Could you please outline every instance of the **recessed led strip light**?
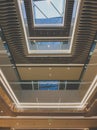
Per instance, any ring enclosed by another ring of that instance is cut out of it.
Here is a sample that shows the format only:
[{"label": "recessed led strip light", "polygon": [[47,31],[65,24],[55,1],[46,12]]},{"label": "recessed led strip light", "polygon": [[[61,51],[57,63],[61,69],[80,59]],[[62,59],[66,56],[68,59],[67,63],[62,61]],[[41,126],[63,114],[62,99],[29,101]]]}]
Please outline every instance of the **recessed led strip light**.
[{"label": "recessed led strip light", "polygon": [[18,104],[19,102],[13,91],[10,86],[3,73],[1,69],[0,70],[0,80],[6,90],[10,96],[12,100],[13,100],[15,104]]},{"label": "recessed led strip light", "polygon": [[[47,41],[46,40],[48,39],[52,41],[55,40],[60,39],[58,40],[65,41],[63,40],[71,39],[70,35],[69,37],[28,37],[29,40],[33,40],[34,39],[36,41],[43,40]],[[36,39],[37,39],[38,40],[36,40]]]},{"label": "recessed led strip light", "polygon": [[88,100],[97,87],[97,74],[95,77],[93,81],[85,95],[81,102],[75,103],[70,102],[72,103],[68,102],[69,103],[23,103],[19,102],[12,89],[11,88],[11,87],[5,77],[2,71],[1,70],[0,68],[0,80],[4,86],[6,90],[14,102],[17,108],[70,108],[74,109],[74,108],[78,109],[76,108],[81,109],[83,109],[85,106]]},{"label": "recessed led strip light", "polygon": [[89,98],[95,90],[97,87],[97,75],[96,75],[93,81],[85,95],[81,102],[81,105],[84,106],[88,100]]},{"label": "recessed led strip light", "polygon": [[67,66],[73,67],[78,66],[79,67],[83,67],[85,65],[83,64],[17,64],[15,65],[19,67],[24,66],[22,67],[29,66],[27,67],[32,66],[30,67],[36,66],[34,67],[39,66],[40,68],[40,66],[44,67],[42,66],[49,67],[69,67]]},{"label": "recessed led strip light", "polygon": [[[79,11],[81,0],[76,1],[78,2],[77,5],[77,9],[75,19],[73,30],[71,39],[71,43],[69,49],[67,50],[62,51],[64,50],[57,50],[57,52],[55,50],[55,53],[58,53],[56,52],[61,53],[65,53],[70,54],[72,49],[73,42],[75,34],[75,33],[77,22]],[[21,6],[21,1],[19,0],[17,0],[18,5],[20,13],[20,15],[21,19],[24,32],[24,36],[26,41],[28,52],[30,54],[32,54],[32,49],[31,51],[29,48],[29,42],[26,30],[25,23],[24,23],[22,11]],[[37,55],[38,51],[40,54],[40,51],[39,50],[35,50],[35,52],[33,49],[33,53],[34,51]],[[40,39],[40,37],[36,37],[38,39]],[[63,37],[59,37],[57,38],[62,38],[63,40]],[[34,37],[32,37],[32,39],[36,38]],[[42,37],[41,36],[41,38],[42,38]],[[44,38],[44,37],[43,36],[43,38]],[[45,36],[45,38],[46,38],[46,37]],[[48,37],[47,36],[47,38],[48,38]],[[42,51],[43,53],[43,50]],[[54,50],[53,51],[54,53]],[[46,52],[47,52],[47,51],[46,50]],[[51,50],[51,52],[52,52],[52,51]],[[44,53],[45,53],[45,52],[44,51]]]},{"label": "recessed led strip light", "polygon": [[97,116],[88,117],[82,116],[18,116],[14,117],[10,116],[0,116],[0,120],[2,118],[11,119],[15,119],[13,118],[18,119],[29,119],[27,118],[32,119],[52,119],[50,118],[55,119],[85,119],[83,120],[91,119],[95,120],[96,119],[97,121]]},{"label": "recessed led strip light", "polygon": [[81,0],[78,0],[78,2],[76,14],[75,21],[72,34],[70,47],[69,49],[69,53],[71,53],[73,42],[76,30],[77,21],[78,17],[79,11]]},{"label": "recessed led strip light", "polygon": [[72,108],[72,109],[76,108],[77,109],[81,109],[80,103],[21,103],[17,105],[17,108]]}]

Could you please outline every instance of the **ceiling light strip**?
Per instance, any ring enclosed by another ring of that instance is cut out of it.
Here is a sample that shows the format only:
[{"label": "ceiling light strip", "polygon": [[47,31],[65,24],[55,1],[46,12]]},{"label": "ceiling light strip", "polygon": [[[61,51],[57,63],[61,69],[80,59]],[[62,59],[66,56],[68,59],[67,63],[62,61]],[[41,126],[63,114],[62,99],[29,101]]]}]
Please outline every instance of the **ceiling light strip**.
[{"label": "ceiling light strip", "polygon": [[0,67],[13,67],[14,64],[0,64]]},{"label": "ceiling light strip", "polygon": [[77,108],[75,109],[81,109],[83,107],[79,105],[75,106],[73,105],[71,106],[72,105],[68,106],[70,105],[66,106],[67,105],[61,106],[61,102],[59,106],[58,105],[56,106],[52,105],[54,106],[48,106],[44,104],[43,106],[40,106],[41,102],[40,105],[38,102],[37,105],[33,106],[33,103],[32,105],[30,104],[31,105],[24,104],[26,105],[22,105],[22,103],[19,104],[15,107],[20,108],[26,109],[30,108],[28,109],[33,108],[41,108],[39,109],[43,108],[41,109],[46,108],[44,109],[52,108],[50,109],[55,108],[55,109],[58,108],[65,108],[70,109],[68,108],[73,109]]},{"label": "ceiling light strip", "polygon": [[0,68],[0,73],[1,77],[0,75],[0,80],[4,86],[4,87],[7,91],[14,102],[16,104],[20,103],[19,102],[17,98],[12,90],[10,86],[3,73],[1,69]]},{"label": "ceiling light strip", "polygon": [[14,117],[10,116],[0,116],[0,119],[4,118],[5,119],[15,119],[13,118],[18,119],[29,119],[27,118],[32,119],[85,119],[83,120],[91,119],[89,120],[93,119],[95,120],[96,118],[97,120],[97,116],[88,117],[80,116],[18,116]]},{"label": "ceiling light strip", "polygon": [[81,104],[85,105],[88,100],[94,91],[97,87],[97,75],[96,75],[93,81],[85,95],[81,102]]},{"label": "ceiling light strip", "polygon": [[[61,58],[64,57],[71,57],[73,55],[69,54],[64,54],[66,55],[62,54],[56,54],[58,55],[53,54],[50,54],[49,57],[58,57],[56,58],[61,57]],[[39,57],[48,57],[48,54],[43,55],[45,54],[40,54],[36,55],[38,54],[34,54],[32,55],[26,55],[26,57],[36,57],[34,58]]]},{"label": "ceiling light strip", "polygon": [[20,108],[26,108],[24,109],[29,108],[79,108],[80,109],[81,108],[80,103],[20,103],[20,105],[19,103],[17,107]]},{"label": "ceiling light strip", "polygon": [[94,86],[93,90],[91,91],[90,92],[86,99],[83,100],[83,102],[81,102],[83,107],[86,105],[84,104],[87,104],[88,99],[89,99],[93,92],[94,92],[95,88],[97,88],[97,82]]},{"label": "ceiling light strip", "polygon": [[78,2],[76,14],[75,21],[73,29],[71,41],[70,48],[70,53],[72,48],[73,43],[76,30],[76,27],[78,18],[80,6],[81,0],[78,0]]},{"label": "ceiling light strip", "polygon": [[49,50],[49,53],[48,50],[29,50],[29,53],[40,54],[54,54],[52,55],[56,54],[69,53],[69,50]]},{"label": "ceiling light strip", "polygon": [[48,66],[46,67],[50,66],[50,67],[54,66],[55,68],[55,66],[62,67],[69,67],[67,66],[72,67],[76,67],[74,66],[83,67],[85,65],[83,64],[16,64],[17,67],[30,67],[28,66],[33,67],[40,66],[38,67],[43,66]]},{"label": "ceiling light strip", "polygon": [[43,106],[41,105],[51,106],[49,105],[54,106],[52,105],[59,106],[61,104],[62,106],[67,105],[72,106],[73,105],[77,106],[75,105],[80,105],[80,102],[74,103],[70,102],[72,103],[31,103],[27,102],[28,103],[21,103],[23,102],[19,103],[22,105],[33,105],[33,106],[37,105],[38,107],[38,105]]},{"label": "ceiling light strip", "polygon": [[66,40],[71,39],[70,35],[69,37],[28,37],[29,40],[37,40],[35,41],[40,40],[46,40],[47,42],[48,38],[50,40],[54,40],[55,42],[55,38],[57,41],[57,39],[62,41]]},{"label": "ceiling light strip", "polygon": [[10,96],[12,100],[13,100],[16,105],[17,103],[17,102],[15,98],[11,93],[9,89],[6,87],[5,87],[6,85],[4,81],[3,81],[1,77],[0,76],[0,80],[4,87],[5,88],[7,89],[6,90]]}]

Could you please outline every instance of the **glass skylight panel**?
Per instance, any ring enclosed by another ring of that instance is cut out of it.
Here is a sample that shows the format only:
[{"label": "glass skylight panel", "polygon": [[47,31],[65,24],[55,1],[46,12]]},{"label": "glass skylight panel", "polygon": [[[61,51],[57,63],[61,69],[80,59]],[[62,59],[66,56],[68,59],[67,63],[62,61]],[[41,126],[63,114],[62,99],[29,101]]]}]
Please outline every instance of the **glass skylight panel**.
[{"label": "glass skylight panel", "polygon": [[53,25],[58,26],[63,26],[64,21],[65,5],[65,0],[39,0],[35,1],[37,0],[32,0],[33,16],[34,22],[34,26],[48,26],[46,25],[51,26]]},{"label": "glass skylight panel", "polygon": [[39,90],[58,90],[59,82],[57,81],[40,81],[38,82],[39,86]]},{"label": "glass skylight panel", "polygon": [[70,43],[69,45],[68,41],[60,41],[62,42],[58,41],[48,41],[50,42],[46,41],[42,42],[43,41],[37,42],[31,42],[33,41],[29,42],[30,48],[31,51],[38,50],[43,52],[44,51],[48,51],[44,53],[51,53],[52,50],[54,54],[54,50],[55,52],[58,51],[65,50],[69,50]]}]

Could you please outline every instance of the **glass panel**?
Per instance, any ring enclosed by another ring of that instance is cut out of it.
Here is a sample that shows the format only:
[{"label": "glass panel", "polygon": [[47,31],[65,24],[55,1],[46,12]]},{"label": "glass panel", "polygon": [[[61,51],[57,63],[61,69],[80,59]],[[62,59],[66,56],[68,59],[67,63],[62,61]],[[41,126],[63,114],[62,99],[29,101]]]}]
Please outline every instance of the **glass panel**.
[{"label": "glass panel", "polygon": [[80,81],[64,81],[56,80],[58,81],[54,80],[56,81],[52,80],[48,81],[43,80],[45,81],[26,81],[14,82],[10,82],[10,84],[14,86],[15,85],[20,85],[21,89],[24,90],[34,90],[32,91],[37,90],[78,90],[79,89]]},{"label": "glass panel", "polygon": [[38,26],[56,25],[56,26],[59,25],[57,26],[61,25],[62,27],[64,19],[64,17],[63,19],[64,15],[65,11],[64,12],[65,8],[65,0],[39,0],[35,1],[37,0],[32,0],[33,11],[34,21],[34,25],[36,26],[40,25]]},{"label": "glass panel", "polygon": [[58,81],[39,81],[39,90],[58,90]]},{"label": "glass panel", "polygon": [[64,49],[68,50],[69,49],[69,45],[67,41],[62,42],[58,42],[52,41],[53,42],[48,42],[44,41],[46,42],[30,42],[30,50],[66,50]]}]

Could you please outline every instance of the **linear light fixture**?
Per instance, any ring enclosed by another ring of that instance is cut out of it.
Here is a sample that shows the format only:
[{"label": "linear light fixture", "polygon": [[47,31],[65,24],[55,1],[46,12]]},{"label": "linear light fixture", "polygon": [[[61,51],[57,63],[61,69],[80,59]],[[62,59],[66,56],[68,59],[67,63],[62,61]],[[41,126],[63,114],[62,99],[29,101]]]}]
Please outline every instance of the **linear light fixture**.
[{"label": "linear light fixture", "polygon": [[64,103],[23,103],[19,102],[19,101],[11,88],[11,87],[8,82],[3,73],[1,69],[0,70],[0,80],[4,86],[4,87],[12,99],[15,104],[17,108],[65,108],[76,109],[80,109],[80,110],[84,108],[88,100],[97,87],[97,74],[95,77],[87,92],[86,93],[81,102],[77,102],[73,103],[72,102]]},{"label": "linear light fixture", "polygon": [[97,87],[97,75],[96,75],[93,81],[85,95],[81,102],[81,104],[84,104],[82,105],[86,104],[87,101],[94,91]]},{"label": "linear light fixture", "polygon": [[13,91],[10,86],[8,82],[3,73],[1,69],[0,70],[0,80],[6,90],[10,96],[12,100],[13,100],[15,104],[18,104],[19,102]]},{"label": "linear light fixture", "polygon": [[85,65],[83,64],[17,64],[15,65],[19,67],[24,66],[22,67],[29,66],[27,67],[32,66],[30,67],[36,66],[40,66],[38,67],[42,66],[53,67],[60,67],[58,66],[65,67],[69,67],[67,66],[73,67],[77,66],[78,67],[83,67]]},{"label": "linear light fixture", "polygon": [[85,119],[83,120],[91,119],[95,120],[96,119],[97,121],[97,116],[88,117],[82,116],[17,116],[15,117],[11,116],[0,116],[0,120],[1,118],[8,119],[15,119],[13,118],[18,119],[29,119],[27,118],[32,119],[52,119],[50,118],[55,119]]}]

